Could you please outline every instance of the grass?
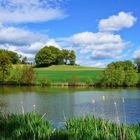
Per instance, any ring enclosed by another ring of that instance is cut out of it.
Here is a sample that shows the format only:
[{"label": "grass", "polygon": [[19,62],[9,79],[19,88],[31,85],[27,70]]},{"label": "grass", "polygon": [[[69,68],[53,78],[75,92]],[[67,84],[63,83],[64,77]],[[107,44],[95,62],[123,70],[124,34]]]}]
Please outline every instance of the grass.
[{"label": "grass", "polygon": [[27,140],[25,139],[37,140],[35,139],[46,140],[139,140],[140,138],[140,123],[138,123],[134,125],[119,125],[100,119],[98,119],[92,116],[83,117],[79,118],[73,118],[69,120],[65,120],[65,125],[64,129],[53,129],[51,126],[50,122],[49,122],[45,120],[41,116],[36,113],[32,112],[33,113],[29,113],[22,115],[15,115],[13,114],[8,116],[4,116],[0,115],[0,139],[2,140],[17,139]]},{"label": "grass", "polygon": [[39,81],[46,78],[49,82],[53,83],[57,83],[62,82],[60,83],[70,82],[74,76],[76,76],[78,81],[76,82],[85,82],[83,83],[90,81],[96,82],[98,80],[100,73],[103,69],[89,67],[79,66],[72,66],[66,65],[68,66],[62,65],[58,65],[60,66],[51,66],[47,68],[35,68],[35,72],[37,76],[36,79],[38,81]]}]

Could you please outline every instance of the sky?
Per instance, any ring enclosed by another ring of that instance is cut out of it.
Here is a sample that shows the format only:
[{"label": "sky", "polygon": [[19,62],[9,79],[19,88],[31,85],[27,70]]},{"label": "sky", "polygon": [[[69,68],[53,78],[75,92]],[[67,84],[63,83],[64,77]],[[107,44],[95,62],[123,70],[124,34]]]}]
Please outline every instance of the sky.
[{"label": "sky", "polygon": [[27,55],[28,61],[34,61],[34,59],[36,52],[45,46],[53,45],[61,49],[67,49],[74,50],[77,56],[76,63],[85,66],[100,67],[104,67],[108,64],[114,61],[132,60],[132,61],[136,58],[140,57],[140,1],[138,0],[81,0],[0,0],[0,49],[4,49],[14,51],[26,57]]}]

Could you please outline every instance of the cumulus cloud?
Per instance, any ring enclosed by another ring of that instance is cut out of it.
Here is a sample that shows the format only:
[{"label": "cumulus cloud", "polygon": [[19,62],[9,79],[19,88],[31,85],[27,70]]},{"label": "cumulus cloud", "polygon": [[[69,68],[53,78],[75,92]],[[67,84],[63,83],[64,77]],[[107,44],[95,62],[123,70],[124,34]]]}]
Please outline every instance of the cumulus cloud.
[{"label": "cumulus cloud", "polygon": [[120,35],[116,35],[109,33],[103,33],[99,32],[95,33],[91,32],[84,32],[76,34],[71,37],[70,36],[71,44],[75,50],[79,50],[81,54],[86,54],[88,53],[90,58],[93,59],[100,60],[104,59],[108,59],[116,57],[120,54],[121,54],[123,48],[125,48],[126,42],[124,42]]},{"label": "cumulus cloud", "polygon": [[61,5],[62,1],[60,0],[24,0],[0,0],[0,22],[5,23],[18,23],[35,22],[40,22],[49,21],[51,20],[64,18],[66,16],[61,8]]},{"label": "cumulus cloud", "polygon": [[11,26],[12,27],[4,27],[1,23],[0,30],[0,49],[4,49],[14,51],[22,55],[27,57],[29,61],[33,61],[33,59],[35,55],[35,53],[43,47],[47,45],[53,45],[59,48],[61,47],[56,43],[54,39],[50,39],[48,36],[37,33],[36,33],[23,29],[16,28]]},{"label": "cumulus cloud", "polygon": [[1,26],[0,31],[0,44],[6,43],[14,45],[19,45],[21,46],[30,44],[36,41],[42,42],[46,41],[47,37],[48,38],[47,36],[36,33],[26,30],[18,28],[12,27],[7,27]]},{"label": "cumulus cloud", "polygon": [[137,19],[137,18],[132,15],[132,13],[119,12],[118,15],[114,15],[109,17],[110,18],[105,19],[101,19],[99,23],[99,31],[104,31],[102,32],[106,31],[104,32],[111,31],[118,31],[122,29],[123,28],[129,28],[133,26]]},{"label": "cumulus cloud", "polygon": [[140,58],[140,47],[136,49],[133,53],[132,57],[135,59],[136,58]]}]

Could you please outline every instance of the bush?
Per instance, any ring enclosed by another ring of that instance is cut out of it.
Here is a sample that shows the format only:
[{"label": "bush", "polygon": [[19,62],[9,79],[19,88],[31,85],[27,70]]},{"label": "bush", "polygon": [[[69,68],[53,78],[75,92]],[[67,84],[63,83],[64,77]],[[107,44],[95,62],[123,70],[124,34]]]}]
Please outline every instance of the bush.
[{"label": "bush", "polygon": [[121,61],[119,62],[115,62],[108,65],[106,69],[102,72],[100,82],[100,84],[108,86],[114,86],[112,87],[121,86],[133,86],[137,84],[138,80],[138,76],[134,66],[131,61]]},{"label": "bush", "polygon": [[71,79],[69,83],[70,86],[76,86],[77,85],[79,81],[79,77],[76,75],[72,75]]},{"label": "bush", "polygon": [[26,65],[17,65],[12,69],[11,74],[9,80],[10,81],[14,84],[14,83],[18,85],[23,85],[21,84],[28,85],[33,84],[35,76],[34,70],[32,66]]}]

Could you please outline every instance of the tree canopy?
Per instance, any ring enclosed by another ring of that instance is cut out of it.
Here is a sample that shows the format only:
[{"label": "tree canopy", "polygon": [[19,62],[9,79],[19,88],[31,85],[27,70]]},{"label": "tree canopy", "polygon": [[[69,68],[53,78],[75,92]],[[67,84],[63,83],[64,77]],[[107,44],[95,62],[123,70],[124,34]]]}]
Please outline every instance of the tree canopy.
[{"label": "tree canopy", "polygon": [[136,68],[138,71],[139,73],[140,71],[140,58],[136,58],[135,60]]},{"label": "tree canopy", "polygon": [[106,69],[102,72],[101,79],[101,83],[104,83],[105,85],[112,86],[132,86],[137,84],[138,80],[138,76],[134,65],[131,61],[127,60],[128,61],[124,61],[114,62],[108,65]]},{"label": "tree canopy", "polygon": [[4,82],[9,73],[11,64],[10,58],[8,54],[4,52],[3,51],[0,55],[0,81]]},{"label": "tree canopy", "polygon": [[54,65],[67,64],[74,65],[75,63],[76,58],[75,53],[73,50],[69,50],[65,49],[61,50],[57,48],[54,46],[45,46],[36,53],[35,60],[37,66],[47,66]]},{"label": "tree canopy", "polygon": [[16,63],[20,62],[20,58],[18,54],[15,52],[6,50],[0,49],[0,55],[3,53],[7,54],[9,57],[12,64],[18,64]]}]

